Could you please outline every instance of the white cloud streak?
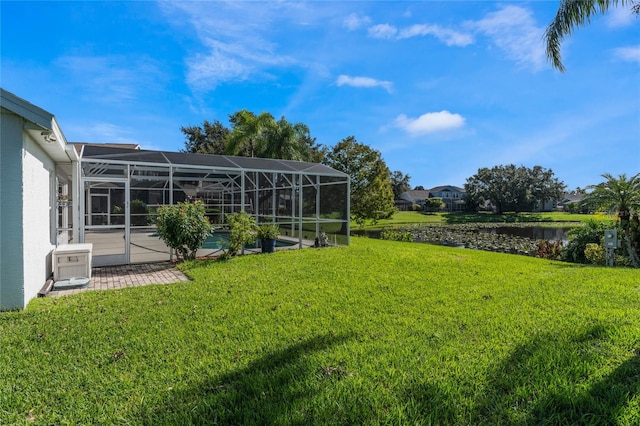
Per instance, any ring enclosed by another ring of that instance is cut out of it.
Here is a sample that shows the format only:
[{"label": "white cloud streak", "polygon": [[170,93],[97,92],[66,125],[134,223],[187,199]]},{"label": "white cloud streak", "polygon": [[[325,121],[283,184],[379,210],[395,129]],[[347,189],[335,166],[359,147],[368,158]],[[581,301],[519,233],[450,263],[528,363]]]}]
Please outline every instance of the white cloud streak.
[{"label": "white cloud streak", "polygon": [[71,83],[80,85],[85,96],[91,97],[93,101],[105,103],[114,103],[131,101],[144,94],[144,90],[157,90],[164,79],[164,75],[154,60],[142,57],[108,56],[62,56],[55,61],[56,66],[62,68],[69,74]]},{"label": "white cloud streak", "polygon": [[473,43],[474,40],[471,34],[464,33],[441,27],[437,25],[417,24],[399,31],[398,39],[411,38],[411,37],[432,35],[448,46],[454,46],[463,47]]},{"label": "white cloud streak", "polygon": [[343,85],[361,88],[369,88],[380,87],[384,88],[387,92],[391,93],[393,89],[393,83],[389,81],[378,80],[368,77],[356,76],[354,77],[346,75],[340,75],[336,81],[337,86],[343,86]]},{"label": "white cloud streak", "polygon": [[393,126],[401,129],[414,136],[459,129],[465,125],[465,118],[458,114],[444,110],[439,112],[428,112],[415,119],[410,118],[403,114],[399,115],[394,121]]},{"label": "white cloud streak", "polygon": [[369,27],[368,32],[369,37],[380,39],[391,39],[395,38],[398,31],[397,28],[388,24],[379,24]]},{"label": "white cloud streak", "polygon": [[[215,89],[219,84],[230,81],[244,81],[255,75],[265,75],[270,67],[296,64],[294,59],[278,52],[278,46],[265,37],[278,20],[286,19],[304,25],[310,16],[304,4],[293,3],[231,2],[162,2],[161,5],[165,13],[176,25],[183,26],[185,22],[195,29],[197,36],[204,47],[204,51],[193,53],[185,60],[187,67],[187,82],[192,90],[207,91]],[[215,7],[215,13],[212,12],[211,7]]]},{"label": "white cloud streak", "polygon": [[546,60],[542,38],[545,29],[537,26],[530,10],[517,6],[510,6],[503,7],[500,11],[487,14],[483,19],[466,23],[470,28],[490,38],[495,45],[505,52],[510,59],[523,66],[531,66],[536,71],[541,69],[546,65]]},{"label": "white cloud streak", "polygon": [[495,12],[488,13],[481,19],[463,23],[464,30],[459,30],[448,28],[433,24],[415,24],[407,27],[401,28],[385,23],[368,27],[368,36],[372,38],[394,40],[400,40],[422,36],[431,36],[448,46],[465,47],[476,42],[475,37],[479,35],[487,37],[491,43],[506,53],[507,57],[521,66],[531,67],[535,72],[546,66],[546,58],[542,39],[544,28],[537,26],[530,9],[518,6],[508,5]]},{"label": "white cloud streak", "polygon": [[640,65],[640,45],[623,47],[613,49],[613,53],[616,58],[623,61],[639,63]]},{"label": "white cloud streak", "polygon": [[638,20],[638,16],[632,12],[630,5],[621,6],[615,7],[606,15],[606,25],[610,28],[622,28],[627,27],[631,25]]},{"label": "white cloud streak", "polygon": [[136,132],[132,129],[117,125],[112,123],[100,121],[96,121],[88,123],[68,123],[67,130],[70,134],[74,134],[74,141],[81,142],[85,142],[89,141],[95,143],[124,143],[139,144],[139,141],[131,136]]},{"label": "white cloud streak", "polygon": [[354,13],[352,13],[343,21],[343,25],[348,29],[352,31],[356,30],[371,23],[371,19],[367,16],[360,16]]},{"label": "white cloud streak", "polygon": [[369,27],[368,32],[369,37],[380,39],[395,39],[399,40],[422,36],[432,36],[449,46],[454,46],[463,47],[473,43],[473,35],[449,29],[437,25],[425,24],[416,24],[405,28],[399,29],[394,26],[387,24],[378,24],[373,26]]}]

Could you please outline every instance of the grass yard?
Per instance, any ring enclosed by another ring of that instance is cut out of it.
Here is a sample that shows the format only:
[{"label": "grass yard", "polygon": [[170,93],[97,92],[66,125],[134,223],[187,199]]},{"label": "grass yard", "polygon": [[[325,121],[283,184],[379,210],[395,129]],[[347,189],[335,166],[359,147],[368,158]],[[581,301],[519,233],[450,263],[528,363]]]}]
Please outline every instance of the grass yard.
[{"label": "grass yard", "polygon": [[0,313],[0,424],[366,424],[523,424],[640,424],[640,274],[637,270],[588,267],[519,256],[409,243],[353,238],[351,247],[290,251],[236,258],[228,262],[199,262],[183,265],[192,282],[33,300],[25,311]]}]

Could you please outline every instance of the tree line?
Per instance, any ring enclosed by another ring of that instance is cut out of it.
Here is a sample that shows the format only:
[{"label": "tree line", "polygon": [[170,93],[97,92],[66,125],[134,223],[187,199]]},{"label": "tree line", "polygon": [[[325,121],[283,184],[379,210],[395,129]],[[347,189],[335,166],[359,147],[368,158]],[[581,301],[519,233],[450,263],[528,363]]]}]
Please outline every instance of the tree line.
[{"label": "tree line", "polygon": [[[257,114],[247,110],[242,110],[229,115],[230,128],[217,120],[210,122],[206,120],[199,126],[180,127],[186,138],[184,151],[194,153],[243,156],[304,161],[322,163],[349,175],[351,180],[351,217],[358,223],[391,217],[396,210],[394,201],[404,192],[410,189],[410,176],[399,171],[390,171],[378,150],[357,141],[354,136],[348,136],[332,147],[318,144],[306,124],[289,122],[284,116],[277,120],[268,111]],[[509,165],[479,169],[477,174],[467,179],[465,201],[467,209],[472,212],[490,205],[498,213],[506,211],[530,211],[535,209],[538,203],[551,199],[559,199],[566,186],[554,176],[552,170],[536,166],[531,169],[522,166]],[[432,203],[431,210],[437,209],[440,204]]]},{"label": "tree line", "polygon": [[[360,224],[366,220],[377,220],[390,217],[395,211],[394,202],[402,193],[411,189],[410,176],[399,171],[390,171],[379,151],[357,141],[354,136],[349,136],[330,147],[318,144],[306,124],[289,122],[284,116],[277,120],[268,112],[257,114],[244,109],[229,115],[230,128],[217,120],[210,122],[205,120],[201,126],[180,127],[186,138],[184,152],[243,156],[304,161],[321,163],[347,174],[351,181],[351,218]],[[557,178],[552,170],[537,165],[531,168],[510,164],[480,168],[477,173],[466,179],[464,202],[467,211],[490,209],[497,213],[510,211],[525,212],[539,209],[541,203],[550,200],[559,200],[566,189],[565,184]],[[436,204],[430,209],[438,209]]]},{"label": "tree line", "polygon": [[[380,152],[365,144],[359,143],[354,136],[348,136],[331,148],[317,143],[315,138],[311,136],[308,126],[303,123],[291,123],[284,116],[278,121],[270,113],[264,112],[257,114],[246,110],[242,110],[229,115],[230,128],[217,120],[210,122],[205,120],[201,126],[180,127],[186,138],[184,152],[207,154],[230,155],[303,161],[321,163],[349,175],[351,182],[351,217],[360,224],[367,220],[377,220],[390,217],[395,212],[394,203],[394,188],[391,182],[391,175],[402,176],[408,186],[409,175],[404,176],[401,172],[390,172]],[[405,187],[395,187],[399,190]]]}]

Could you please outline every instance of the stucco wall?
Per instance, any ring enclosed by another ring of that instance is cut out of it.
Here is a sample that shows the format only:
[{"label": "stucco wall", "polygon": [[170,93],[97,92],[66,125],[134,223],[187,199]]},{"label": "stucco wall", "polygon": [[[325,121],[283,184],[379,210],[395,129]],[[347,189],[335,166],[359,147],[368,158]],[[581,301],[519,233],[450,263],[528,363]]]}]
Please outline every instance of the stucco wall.
[{"label": "stucco wall", "polygon": [[28,135],[24,139],[23,162],[23,186],[24,190],[23,205],[23,217],[24,265],[24,293],[25,301],[28,301],[35,296],[51,273],[51,253],[55,246],[55,237],[52,233],[52,214],[55,214],[54,200],[55,188],[55,163]]},{"label": "stucco wall", "polygon": [[23,141],[23,119],[17,115],[3,111],[1,115],[0,126],[0,251],[0,310],[23,308],[25,303],[23,290],[24,276],[23,262],[22,201],[22,163]]}]

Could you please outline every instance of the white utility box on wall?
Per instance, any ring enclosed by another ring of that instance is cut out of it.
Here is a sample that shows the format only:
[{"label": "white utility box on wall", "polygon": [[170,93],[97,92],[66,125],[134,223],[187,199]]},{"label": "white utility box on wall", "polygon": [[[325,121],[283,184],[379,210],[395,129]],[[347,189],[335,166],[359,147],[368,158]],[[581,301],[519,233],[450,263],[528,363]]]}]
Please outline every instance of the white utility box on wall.
[{"label": "white utility box on wall", "polygon": [[84,243],[82,244],[66,244],[60,245],[53,251],[53,272],[55,281],[79,277],[91,278],[91,269],[92,243]]}]

